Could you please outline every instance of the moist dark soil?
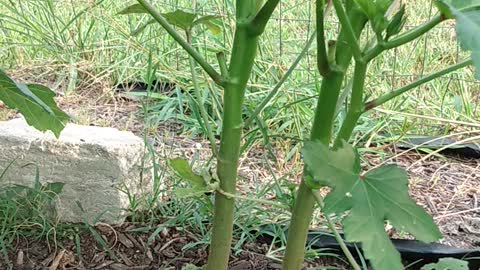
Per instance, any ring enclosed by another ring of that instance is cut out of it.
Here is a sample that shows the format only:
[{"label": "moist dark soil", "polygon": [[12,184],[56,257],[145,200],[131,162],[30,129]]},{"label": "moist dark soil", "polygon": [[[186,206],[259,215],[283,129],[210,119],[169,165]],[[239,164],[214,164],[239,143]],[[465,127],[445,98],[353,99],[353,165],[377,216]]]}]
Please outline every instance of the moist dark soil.
[{"label": "moist dark soil", "polygon": [[[92,270],[103,269],[107,270],[150,269],[164,269],[168,270],[181,269],[189,264],[200,266],[206,264],[208,249],[204,244],[191,247],[186,246],[197,241],[197,236],[187,231],[180,231],[172,228],[163,230],[155,237],[149,240],[155,229],[145,231],[142,224],[127,224],[116,227],[100,225],[94,229],[106,243],[107,249],[103,248],[99,241],[89,232],[79,234],[79,241],[75,241],[76,238],[53,241],[18,238],[14,243],[14,248],[9,254],[10,263],[13,269],[26,270],[38,270],[42,269],[55,270],[78,269]],[[272,270],[281,269],[281,263],[267,257],[268,245],[260,239],[258,242],[245,244],[241,251],[233,252],[230,259],[229,270]],[[330,266],[336,269],[351,269],[340,260],[330,257],[306,263],[305,266]],[[0,258],[0,269],[7,269],[8,265],[4,260]]]}]

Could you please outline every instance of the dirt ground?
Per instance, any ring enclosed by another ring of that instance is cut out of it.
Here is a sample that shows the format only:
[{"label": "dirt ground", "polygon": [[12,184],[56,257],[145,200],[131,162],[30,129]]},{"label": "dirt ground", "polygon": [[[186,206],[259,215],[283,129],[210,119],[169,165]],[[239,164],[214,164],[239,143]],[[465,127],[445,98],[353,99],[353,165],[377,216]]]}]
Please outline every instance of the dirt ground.
[{"label": "dirt ground", "polygon": [[[95,238],[89,233],[82,234],[80,242],[81,250],[81,258],[76,253],[76,244],[74,240],[64,240],[60,242],[34,241],[30,239],[18,239],[15,244],[15,252],[10,253],[10,261],[14,263],[14,269],[25,270],[29,269],[34,270],[64,270],[68,269],[89,270],[103,269],[108,270],[162,269],[167,270],[182,269],[185,265],[190,264],[201,266],[206,263],[207,253],[207,246],[200,246],[185,250],[184,245],[197,240],[194,234],[184,231],[178,231],[174,229],[165,229],[149,242],[149,237],[154,231],[133,232],[132,230],[144,226],[143,224],[126,223],[117,227],[97,225],[97,231],[106,242],[109,250],[105,251]],[[238,254],[232,254],[230,258],[229,270],[276,270],[281,269],[281,263],[265,256],[269,245],[260,241],[254,244],[246,244]],[[323,258],[304,264],[308,267],[319,266],[341,267],[342,270],[349,268],[339,260],[331,258]],[[6,269],[4,262],[0,259],[0,269]]]}]

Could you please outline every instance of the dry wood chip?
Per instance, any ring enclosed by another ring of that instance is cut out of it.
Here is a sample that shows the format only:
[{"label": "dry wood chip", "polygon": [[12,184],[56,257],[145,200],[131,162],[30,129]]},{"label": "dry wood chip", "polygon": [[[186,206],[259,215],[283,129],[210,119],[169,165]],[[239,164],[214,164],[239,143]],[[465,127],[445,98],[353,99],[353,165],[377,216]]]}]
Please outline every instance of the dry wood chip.
[{"label": "dry wood chip", "polygon": [[133,248],[134,246],[133,242],[124,235],[126,234],[120,233],[119,233],[118,237],[120,242],[126,247],[129,248]]}]

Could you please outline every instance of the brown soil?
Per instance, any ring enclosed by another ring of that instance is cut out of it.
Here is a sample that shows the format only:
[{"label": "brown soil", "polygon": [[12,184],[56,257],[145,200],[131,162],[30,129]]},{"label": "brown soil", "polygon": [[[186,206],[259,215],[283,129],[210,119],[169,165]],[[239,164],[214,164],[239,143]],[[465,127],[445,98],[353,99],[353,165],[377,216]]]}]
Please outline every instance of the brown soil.
[{"label": "brown soil", "polygon": [[[206,264],[207,252],[205,245],[200,245],[193,248],[185,249],[185,245],[197,241],[195,235],[185,231],[178,231],[174,229],[165,229],[149,243],[149,238],[154,230],[135,232],[131,230],[144,226],[140,224],[124,224],[118,227],[104,226],[97,226],[96,230],[107,243],[108,250],[105,250],[91,234],[87,232],[80,235],[80,250],[78,250],[74,240],[67,239],[56,242],[38,241],[22,238],[15,240],[15,250],[8,255],[15,269],[22,270],[35,269],[63,270],[67,269],[90,270],[102,269],[106,270],[165,269],[173,270],[180,269],[189,264],[200,266]],[[260,242],[253,244],[246,244],[240,252],[231,255],[229,269],[234,270],[275,270],[281,268],[281,264],[265,256],[269,246]],[[344,269],[348,269],[344,264],[331,258],[327,258],[308,263],[309,266],[340,266]],[[7,269],[7,264],[0,259],[0,269]]]}]

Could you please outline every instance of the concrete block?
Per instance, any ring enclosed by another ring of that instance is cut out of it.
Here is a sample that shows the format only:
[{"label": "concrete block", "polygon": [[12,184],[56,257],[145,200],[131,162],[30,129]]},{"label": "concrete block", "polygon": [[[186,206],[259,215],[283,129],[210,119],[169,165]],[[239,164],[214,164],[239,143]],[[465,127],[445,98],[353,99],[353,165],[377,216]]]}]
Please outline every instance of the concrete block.
[{"label": "concrete block", "polygon": [[[108,128],[68,124],[58,140],[51,132],[42,133],[29,126],[22,118],[0,123],[0,172],[7,167],[10,162],[15,160],[1,181],[0,185],[17,184],[32,186],[35,178],[35,167],[20,168],[25,164],[34,163],[38,166],[40,174],[40,183],[61,182],[65,184],[63,191],[56,202],[57,212],[61,221],[75,223],[82,222],[86,219],[91,222],[100,215],[99,221],[111,224],[117,224],[123,222],[129,203],[129,198],[126,191],[138,198],[149,192],[151,180],[151,171],[142,166],[142,160],[145,156],[144,141],[130,132],[119,131],[113,128]],[[78,202],[82,205],[83,211],[78,206]]]}]

